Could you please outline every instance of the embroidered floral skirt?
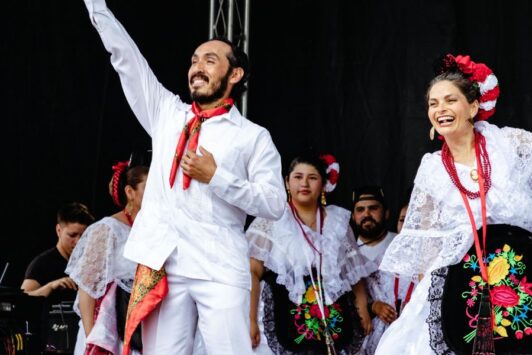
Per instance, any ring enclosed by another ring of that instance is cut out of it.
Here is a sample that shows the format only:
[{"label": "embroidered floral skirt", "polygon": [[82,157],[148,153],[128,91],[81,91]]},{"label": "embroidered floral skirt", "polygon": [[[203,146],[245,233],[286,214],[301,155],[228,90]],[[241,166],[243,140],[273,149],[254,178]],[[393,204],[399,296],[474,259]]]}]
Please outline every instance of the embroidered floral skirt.
[{"label": "embroidered floral skirt", "polygon": [[481,279],[478,259],[473,245],[460,263],[433,271],[431,275],[431,286],[429,290],[430,314],[427,320],[429,328],[431,347],[436,354],[471,354],[473,344],[476,333],[477,317],[481,292],[485,286],[490,289],[496,355],[507,354],[532,354],[532,275],[530,271],[530,259],[532,255],[532,234],[519,228],[502,225],[488,225],[486,255],[485,260],[488,270],[489,279],[487,284]]},{"label": "embroidered floral skirt", "polygon": [[327,325],[323,323],[320,310],[309,278],[305,281],[308,287],[301,304],[297,305],[289,300],[287,291],[284,286],[280,285],[275,282],[277,275],[269,270],[265,277],[265,284],[261,295],[264,306],[264,331],[269,348],[276,354],[327,354],[324,332],[326,328],[333,339],[338,354],[354,354],[359,350],[364,338],[360,323],[353,304],[353,296],[351,292],[344,294],[334,303],[330,305],[325,305],[324,311]]}]

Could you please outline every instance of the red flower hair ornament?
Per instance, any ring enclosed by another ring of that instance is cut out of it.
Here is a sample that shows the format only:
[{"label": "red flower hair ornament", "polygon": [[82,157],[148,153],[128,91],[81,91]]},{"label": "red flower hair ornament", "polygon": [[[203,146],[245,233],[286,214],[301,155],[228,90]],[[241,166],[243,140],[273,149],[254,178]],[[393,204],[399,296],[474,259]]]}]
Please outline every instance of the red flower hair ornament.
[{"label": "red flower hair ornament", "polygon": [[449,71],[453,69],[456,69],[463,73],[470,81],[478,85],[480,93],[480,97],[479,101],[480,105],[479,111],[477,115],[477,120],[486,120],[495,113],[496,102],[500,92],[497,79],[490,68],[482,63],[474,63],[467,54],[466,56],[460,55],[454,56],[448,53],[443,59],[441,68],[441,72]]},{"label": "red flower hair ornament", "polygon": [[326,164],[327,168],[326,170],[327,176],[327,181],[325,187],[325,192],[329,193],[333,191],[336,187],[339,175],[339,169],[340,171],[339,165],[334,156],[330,154],[324,154],[319,157]]}]

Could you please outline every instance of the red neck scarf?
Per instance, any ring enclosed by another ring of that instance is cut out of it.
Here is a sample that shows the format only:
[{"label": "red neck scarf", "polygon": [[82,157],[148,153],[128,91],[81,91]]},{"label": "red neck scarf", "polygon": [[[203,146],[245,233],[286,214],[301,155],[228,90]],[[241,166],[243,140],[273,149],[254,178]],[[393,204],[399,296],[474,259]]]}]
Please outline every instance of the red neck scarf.
[{"label": "red neck scarf", "polygon": [[[176,150],[172,164],[169,181],[171,189],[173,187],[176,177],[177,171],[186,147],[188,151],[196,152],[198,145],[199,135],[202,123],[207,119],[216,116],[229,112],[233,104],[233,99],[227,98],[222,102],[221,106],[201,111],[197,103],[193,102],[192,107],[192,111],[195,115],[190,121],[186,123],[182,131],[177,144]],[[188,175],[184,174],[183,179],[183,189],[186,190],[190,185],[191,179]]]}]

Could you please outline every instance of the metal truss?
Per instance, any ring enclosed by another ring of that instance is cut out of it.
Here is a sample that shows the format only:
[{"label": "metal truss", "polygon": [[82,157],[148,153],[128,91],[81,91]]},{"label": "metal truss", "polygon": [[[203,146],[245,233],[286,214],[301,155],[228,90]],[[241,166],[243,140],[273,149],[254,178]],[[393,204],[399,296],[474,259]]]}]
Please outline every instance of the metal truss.
[{"label": "metal truss", "polygon": [[[249,55],[249,38],[250,0],[210,0],[209,29],[209,38],[218,37],[225,37],[234,43]],[[243,95],[241,101],[241,110],[243,115],[247,116],[248,100],[248,90]]]}]

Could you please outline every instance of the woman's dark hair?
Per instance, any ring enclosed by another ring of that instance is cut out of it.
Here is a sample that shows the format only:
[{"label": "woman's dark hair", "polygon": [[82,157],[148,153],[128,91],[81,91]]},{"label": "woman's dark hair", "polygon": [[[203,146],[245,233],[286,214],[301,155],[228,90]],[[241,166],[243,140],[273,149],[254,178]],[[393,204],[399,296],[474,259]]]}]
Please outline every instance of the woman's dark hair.
[{"label": "woman's dark hair", "polygon": [[[118,201],[121,207],[127,205],[127,197],[125,191],[125,187],[129,185],[136,190],[139,184],[144,181],[146,176],[148,175],[149,169],[147,166],[141,165],[137,165],[137,166],[126,168],[119,173],[113,175],[112,186],[113,194],[118,197]],[[113,200],[115,199],[113,196]]]},{"label": "woman's dark hair", "polygon": [[233,86],[230,96],[234,99],[239,99],[243,93],[248,89],[246,84],[249,78],[249,60],[247,54],[238,46],[224,37],[214,37],[209,40],[212,41],[220,41],[225,43],[230,46],[231,52],[227,56],[230,66],[229,70],[239,67],[243,69],[244,74],[240,81]]},{"label": "woman's dark hair", "polygon": [[469,103],[472,103],[476,100],[480,100],[480,90],[478,84],[470,81],[464,74],[458,71],[449,71],[440,74],[433,78],[429,84],[426,93],[426,103],[429,99],[429,94],[432,87],[437,83],[441,81],[448,81],[454,84],[461,92],[466,98]]},{"label": "woman's dark hair", "polygon": [[313,166],[319,173],[322,179],[322,184],[326,185],[327,179],[327,171],[326,173],[327,168],[326,163],[318,156],[311,153],[306,153],[308,154],[303,154],[296,157],[292,160],[289,166],[286,176],[288,177],[298,164],[307,164]]}]

